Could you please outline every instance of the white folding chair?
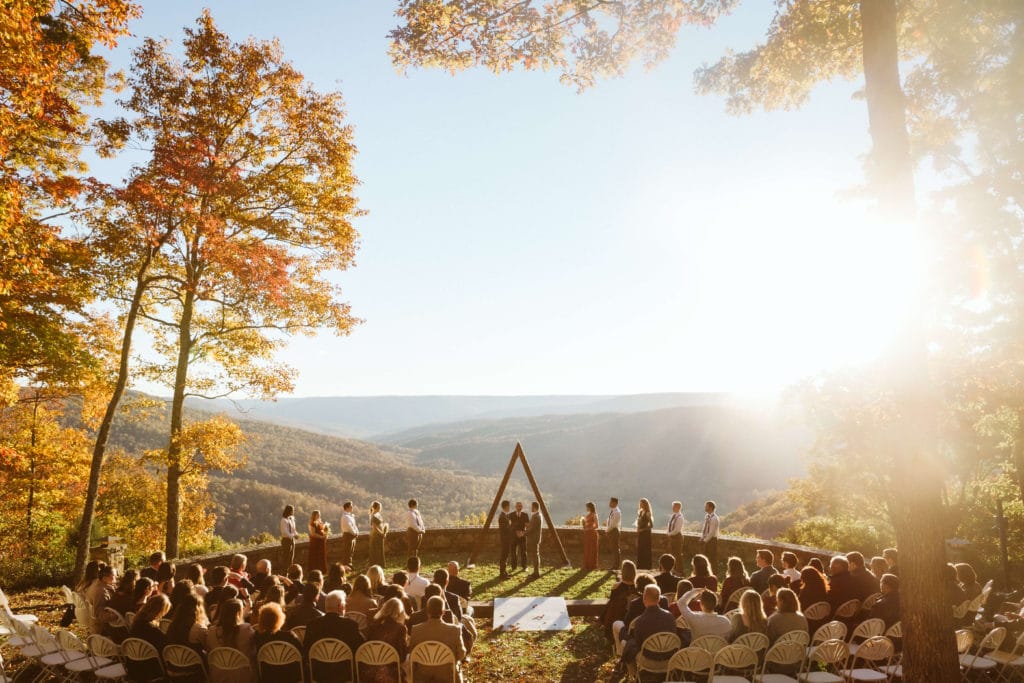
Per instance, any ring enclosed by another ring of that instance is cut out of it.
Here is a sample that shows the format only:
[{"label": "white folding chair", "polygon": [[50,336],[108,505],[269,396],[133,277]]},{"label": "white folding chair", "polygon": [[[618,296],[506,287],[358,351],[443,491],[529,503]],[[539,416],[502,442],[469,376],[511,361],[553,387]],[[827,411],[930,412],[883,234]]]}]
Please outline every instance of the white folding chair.
[{"label": "white folding chair", "polygon": [[400,679],[401,673],[401,662],[395,648],[388,643],[377,640],[363,642],[355,652],[355,672],[357,680],[361,679],[362,674],[360,670],[361,664],[370,667],[386,667],[395,666],[396,680]]},{"label": "white folding chair", "polygon": [[312,683],[317,683],[315,662],[326,664],[339,664],[348,662],[351,675],[351,680],[355,680],[355,672],[353,666],[353,654],[349,646],[341,640],[330,638],[322,638],[313,643],[308,650],[308,657],[310,664],[310,676]]},{"label": "white folding chair", "polygon": [[163,649],[162,654],[165,671],[169,679],[182,678],[193,678],[200,674],[204,681],[207,677],[207,671],[204,662],[197,651],[187,646],[176,644],[168,644]]},{"label": "white folding chair", "polygon": [[0,610],[6,615],[8,619],[15,620],[19,620],[30,624],[38,622],[38,618],[36,615],[28,614],[15,614],[10,607],[8,598],[0,588]]},{"label": "white folding chair", "polygon": [[694,647],[701,648],[708,651],[713,655],[729,644],[723,637],[714,635],[706,635],[695,639],[691,642],[690,647]]},{"label": "white folding chair", "polygon": [[680,649],[680,640],[676,633],[661,632],[653,634],[645,639],[636,655],[635,665],[636,677],[640,679],[644,671],[659,674],[663,674],[667,672],[668,663],[672,655]]},{"label": "white folding chair", "polygon": [[[849,655],[847,645],[842,639],[831,639],[823,642],[812,649],[810,654],[804,663],[803,670],[798,674],[797,679],[799,683],[844,683],[844,678],[838,672],[842,670]],[[822,670],[811,670],[812,665],[823,667]]]},{"label": "white folding chair", "polygon": [[999,650],[1007,630],[1003,627],[995,627],[984,636],[972,653],[968,651],[959,655],[961,671],[965,681],[972,677],[981,674],[987,675],[994,672],[998,665],[997,661],[985,655],[990,651]]},{"label": "white folding chair", "polygon": [[122,661],[121,647],[108,638],[98,634],[93,634],[88,637],[87,641],[91,655],[99,660],[110,660],[107,664],[101,666],[93,671],[93,675],[99,680],[110,681],[117,681],[125,679],[128,673]]},{"label": "white folding chair", "polygon": [[[257,654],[257,663],[261,680],[272,680],[276,683],[290,683],[294,681],[305,681],[304,669],[302,665],[302,656],[299,650],[294,645],[281,641],[272,641],[262,645]],[[279,667],[278,671],[271,673],[263,671],[265,666]],[[280,671],[280,667],[288,667],[287,672],[295,671],[294,675]]]},{"label": "white folding chair", "polygon": [[828,618],[831,613],[831,606],[826,600],[813,604],[803,610],[803,613],[807,620],[812,622],[823,621]]},{"label": "white folding chair", "polygon": [[251,665],[249,657],[237,649],[228,647],[216,647],[208,653],[208,663],[212,679],[214,673],[218,671],[223,672],[230,672],[244,670],[249,670],[251,675]]},{"label": "white folding chair", "polygon": [[848,638],[848,648],[851,655],[856,655],[861,643],[854,643],[855,639],[867,640],[867,639],[883,635],[885,631],[885,625],[882,619],[875,618],[873,619],[868,619],[858,624]]},{"label": "white folding chair", "polygon": [[409,656],[409,683],[415,683],[416,666],[446,667],[450,669],[451,681],[458,681],[458,665],[451,649],[445,644],[438,641],[425,641],[416,645],[412,650]]},{"label": "white folding chair", "polygon": [[[749,648],[742,645],[731,644],[715,653],[711,679],[716,683],[749,683],[756,674],[758,665],[759,664],[757,654]],[[734,673],[719,674],[720,670]]]},{"label": "white folding chair", "polygon": [[85,646],[74,634],[67,630],[61,629],[56,632],[55,639],[58,648],[56,652],[42,656],[40,661],[59,680],[66,681],[74,679],[77,675],[70,672],[65,668],[69,663],[87,658]]},{"label": "white folding chair", "polygon": [[679,650],[672,656],[668,662],[665,681],[674,681],[678,683],[687,683],[685,678],[676,677],[677,672],[684,674],[690,673],[698,674],[698,678],[704,678],[705,674],[709,675],[714,663],[714,655],[703,648],[690,646]]},{"label": "white folding chair", "polygon": [[881,592],[877,592],[870,595],[865,598],[861,605],[861,610],[866,612],[870,610],[878,601],[882,596]]},{"label": "white folding chair", "polygon": [[860,601],[856,599],[852,599],[843,603],[836,608],[833,618],[839,620],[846,619],[850,619],[856,615],[860,611],[861,605]]},{"label": "white folding chair", "polygon": [[1001,665],[998,675],[997,681],[1001,682],[1005,681],[1008,682],[1014,680],[1020,674],[1024,673],[1024,631],[1018,637],[1013,648],[1009,653],[1001,650],[994,650],[985,656],[996,661]]},{"label": "white folding chair", "polygon": [[844,623],[837,621],[830,621],[817,629],[811,639],[811,643],[807,651],[809,656],[816,646],[826,641],[836,639],[841,640],[845,640],[847,632],[847,628]]},{"label": "white folding chair", "polygon": [[752,649],[760,657],[763,652],[768,649],[770,642],[767,635],[757,632],[750,632],[738,636],[733,642],[733,644],[741,645]]},{"label": "white folding chair", "polygon": [[806,656],[805,644],[795,640],[784,641],[780,638],[765,654],[761,672],[754,680],[758,683],[797,683],[796,679],[788,674],[771,671],[772,669],[783,668],[790,670],[795,674],[799,671]]},{"label": "white folding chair", "polygon": [[158,668],[162,677],[166,677],[166,672],[160,654],[154,646],[147,641],[137,638],[128,637],[121,644],[121,653],[127,670],[132,668],[127,663],[132,662],[139,664],[155,660]]},{"label": "white folding chair", "polygon": [[304,643],[306,630],[306,626],[297,626],[289,630],[291,633],[296,636],[300,643]]},{"label": "white folding chair", "polygon": [[360,633],[365,633],[368,628],[369,622],[366,614],[359,612],[346,612],[345,616],[355,621],[359,629]]},{"label": "white folding chair", "polygon": [[[894,649],[893,642],[884,636],[874,636],[864,641],[855,654],[851,656],[848,668],[843,671],[844,678],[849,681],[871,683],[887,682],[891,680],[887,669],[891,666]],[[858,662],[865,666],[857,667]]]},{"label": "white folding chair", "polygon": [[91,644],[93,639],[105,638],[99,635],[94,634],[84,643],[72,633],[65,631],[57,636],[63,636],[65,642],[61,642],[65,647],[77,649],[85,653],[85,657],[76,659],[65,664],[65,669],[75,677],[86,672],[91,672],[114,663],[113,659],[98,655]]},{"label": "white folding chair", "polygon": [[805,629],[795,629],[782,634],[776,640],[776,644],[784,642],[797,642],[806,648],[810,643],[810,635]]}]

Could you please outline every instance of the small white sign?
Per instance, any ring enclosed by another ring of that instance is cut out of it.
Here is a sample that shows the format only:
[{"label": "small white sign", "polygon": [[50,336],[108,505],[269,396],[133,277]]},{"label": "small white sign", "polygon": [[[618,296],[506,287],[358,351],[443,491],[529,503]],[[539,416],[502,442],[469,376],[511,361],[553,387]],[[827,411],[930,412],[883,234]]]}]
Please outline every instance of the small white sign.
[{"label": "small white sign", "polygon": [[493,628],[497,630],[516,631],[545,631],[568,630],[572,627],[564,598],[558,597],[511,597],[511,598],[494,598]]}]

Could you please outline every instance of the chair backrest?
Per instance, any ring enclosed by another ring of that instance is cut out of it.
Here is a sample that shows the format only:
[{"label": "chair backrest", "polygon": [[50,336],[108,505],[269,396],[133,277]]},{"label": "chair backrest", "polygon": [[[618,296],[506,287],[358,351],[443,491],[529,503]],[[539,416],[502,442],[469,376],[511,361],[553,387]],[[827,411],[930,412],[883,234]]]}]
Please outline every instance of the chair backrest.
[{"label": "chair backrest", "polygon": [[734,644],[742,645],[751,649],[757,653],[759,653],[767,649],[769,645],[769,640],[766,634],[756,632],[751,632],[741,635],[735,639]]},{"label": "chair backrest", "polygon": [[841,665],[845,662],[849,655],[849,649],[847,644],[841,639],[829,639],[815,646],[808,657],[807,662],[818,662],[828,665]]},{"label": "chair backrest", "polygon": [[[262,665],[281,667],[296,664],[297,674],[293,679],[304,681],[301,652],[293,644],[282,641],[270,641],[259,648],[257,655],[257,662],[260,669],[260,678],[265,679],[262,670]],[[280,677],[271,677],[275,679]]]},{"label": "chair backrest", "polygon": [[60,589],[65,606],[67,604],[75,605],[74,593],[69,587],[65,585],[61,585]]},{"label": "chair backrest", "polygon": [[866,611],[871,609],[883,595],[879,591],[866,597],[863,601],[861,605],[861,609]]},{"label": "chair backrest", "polygon": [[758,658],[756,653],[749,648],[742,645],[732,644],[725,647],[714,654],[714,664],[711,679],[714,680],[716,673],[721,669],[744,672],[749,671],[751,675],[755,672],[758,665]]},{"label": "chair backrest", "polygon": [[164,618],[159,621],[158,625],[160,629],[165,635],[168,631],[172,620]]},{"label": "chair backrest", "polygon": [[313,643],[309,649],[308,659],[330,664],[351,661],[353,660],[353,654],[349,646],[344,642],[340,640],[332,638],[322,638]]},{"label": "chair backrest", "polygon": [[416,665],[439,666],[450,666],[453,681],[457,680],[456,660],[452,651],[446,644],[438,641],[425,641],[416,645],[412,650],[409,657],[409,683],[414,683]]},{"label": "chair backrest", "polygon": [[133,624],[136,614],[130,611],[124,614],[126,625],[130,628]]},{"label": "chair backrest", "polygon": [[861,605],[860,601],[856,599],[851,599],[838,606],[835,611],[834,618],[839,619],[847,619],[852,617],[857,614],[860,609]]},{"label": "chair backrest", "polygon": [[383,641],[375,640],[365,642],[357,648],[355,655],[355,662],[358,664],[364,664],[376,666],[380,666],[392,664],[400,664],[400,660],[397,652],[393,646]]},{"label": "chair backrest", "polygon": [[701,648],[691,646],[677,651],[668,662],[665,681],[673,680],[673,674],[677,672],[688,673],[698,673],[711,671],[714,661],[714,656],[709,652]]},{"label": "chair backrest", "polygon": [[88,649],[85,644],[73,633],[65,629],[57,630],[56,636],[57,642],[61,649],[68,651],[87,653]]},{"label": "chair backrest", "polygon": [[701,648],[709,652],[713,655],[729,644],[723,637],[714,635],[705,635],[696,639],[691,642],[690,646]]},{"label": "chair backrest", "polygon": [[115,659],[121,658],[121,648],[115,642],[108,638],[99,634],[93,634],[87,637],[87,642],[89,650],[94,656]]},{"label": "chair backrest", "polygon": [[987,633],[980,642],[977,649],[979,653],[1000,649],[1007,632],[1005,627],[996,627]]},{"label": "chair backrest", "polygon": [[857,650],[852,659],[851,668],[856,668],[857,660],[873,663],[877,665],[887,665],[891,659],[894,652],[893,642],[884,636],[875,636],[864,641]]},{"label": "chair backrest", "polygon": [[658,632],[646,638],[636,656],[636,664],[638,671],[666,672],[670,655],[663,658],[652,658],[648,655],[674,653],[680,649],[680,639],[676,633]]},{"label": "chair backrest", "polygon": [[973,643],[974,635],[972,631],[968,629],[958,629],[956,633],[957,650],[959,654],[963,654],[967,652]]},{"label": "chair backrest", "polygon": [[805,629],[797,629],[781,634],[776,640],[776,644],[786,642],[796,642],[805,647],[810,644],[810,635]]},{"label": "chair backrest", "polygon": [[741,612],[740,608],[733,608],[735,609],[731,609],[724,613],[724,616],[729,617],[731,618],[733,615],[740,614]]},{"label": "chair backrest", "polygon": [[766,673],[770,664],[783,665],[783,666],[801,664],[807,653],[805,645],[793,640],[785,641],[779,640],[765,654],[762,675]]},{"label": "chair backrest", "polygon": [[826,619],[831,613],[831,606],[828,602],[822,601],[811,605],[803,610],[804,616],[810,621],[820,621]]},{"label": "chair backrest", "polygon": [[183,671],[189,671],[197,669],[203,672],[205,678],[206,669],[202,659],[196,651],[189,647],[182,645],[174,644],[170,644],[165,646],[162,653],[165,666],[165,670],[173,676],[175,671],[179,673]]},{"label": "chair backrest", "polygon": [[43,626],[36,624],[32,626],[32,636],[35,646],[43,653],[52,653],[57,651],[61,648],[52,634]]},{"label": "chair backrest", "polygon": [[839,621],[830,621],[817,629],[810,642],[814,645],[833,639],[845,639],[847,628],[845,624]]},{"label": "chair backrest", "polygon": [[857,625],[850,637],[851,641],[856,638],[863,638],[865,639],[883,635],[885,629],[885,625],[882,619],[875,618],[873,619],[868,619]]},{"label": "chair backrest", "polygon": [[251,667],[249,658],[243,653],[235,648],[225,647],[216,647],[208,653],[208,659],[210,668],[225,671],[245,669],[250,669]]},{"label": "chair backrest", "polygon": [[365,613],[357,612],[350,612],[346,611],[345,616],[356,622],[360,632],[364,632],[367,630],[369,622]]},{"label": "chair backrest", "polygon": [[[884,635],[891,639],[901,639],[903,636],[902,629],[902,625],[900,621],[897,621],[885,631]],[[1022,637],[1024,637],[1024,633],[1022,633]]]},{"label": "chair backrest", "polygon": [[297,626],[289,630],[291,633],[296,636],[300,643],[304,643],[306,630],[306,626]]},{"label": "chair backrest", "polygon": [[127,628],[128,624],[123,615],[112,608],[106,606],[103,610],[107,623],[114,628]]},{"label": "chair backrest", "polygon": [[734,604],[739,604],[742,595],[745,591],[745,589],[736,589],[730,596],[727,602],[727,606]]},{"label": "chair backrest", "polygon": [[147,661],[153,659],[160,661],[160,655],[152,644],[144,640],[136,638],[126,638],[121,644],[121,653],[124,658],[134,661]]}]

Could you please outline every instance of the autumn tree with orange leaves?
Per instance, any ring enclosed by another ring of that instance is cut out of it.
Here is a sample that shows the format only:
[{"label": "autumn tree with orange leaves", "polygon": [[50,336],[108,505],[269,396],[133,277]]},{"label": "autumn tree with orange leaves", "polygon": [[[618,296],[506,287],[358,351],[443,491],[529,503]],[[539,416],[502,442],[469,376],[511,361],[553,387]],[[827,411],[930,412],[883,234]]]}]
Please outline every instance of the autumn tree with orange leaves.
[{"label": "autumn tree with orange leaves", "polygon": [[153,332],[162,361],[150,364],[144,372],[173,386],[168,444],[164,457],[167,470],[167,526],[165,552],[173,558],[179,551],[180,479],[189,464],[183,409],[188,396],[214,397],[243,392],[267,398],[292,387],[292,371],[272,358],[290,335],[327,328],[344,335],[357,322],[329,275],[352,264],[357,236],[351,220],[360,213],[353,192],[357,181],[350,167],[355,151],[339,93],[317,93],[283,57],[277,43],[253,40],[234,44],[206,12],[185,35],[182,60],[173,59],[164,43],[148,38],[135,52],[124,105],[128,118],[106,124],[152,152],[149,161],[138,167],[120,201],[125,222],[144,214],[155,235],[138,304],[138,318]]}]

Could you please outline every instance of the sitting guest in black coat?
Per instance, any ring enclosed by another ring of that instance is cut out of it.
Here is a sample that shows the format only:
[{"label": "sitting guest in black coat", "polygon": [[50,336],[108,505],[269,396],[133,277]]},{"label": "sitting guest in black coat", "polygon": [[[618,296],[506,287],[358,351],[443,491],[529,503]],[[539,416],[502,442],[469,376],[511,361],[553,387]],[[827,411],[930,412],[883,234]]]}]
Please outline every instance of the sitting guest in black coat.
[{"label": "sitting guest in black coat", "polygon": [[[304,640],[307,656],[314,643],[322,639],[329,638],[340,640],[346,644],[354,655],[359,646],[365,642],[364,636],[360,633],[357,623],[353,620],[344,616],[346,605],[346,594],[340,589],[327,594],[325,602],[326,613],[314,619],[307,624]],[[341,681],[353,678],[349,662],[330,664],[310,660],[311,673],[313,680],[320,681],[334,680]]]}]

